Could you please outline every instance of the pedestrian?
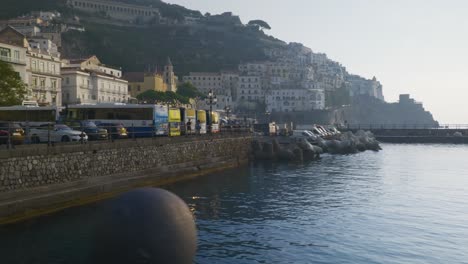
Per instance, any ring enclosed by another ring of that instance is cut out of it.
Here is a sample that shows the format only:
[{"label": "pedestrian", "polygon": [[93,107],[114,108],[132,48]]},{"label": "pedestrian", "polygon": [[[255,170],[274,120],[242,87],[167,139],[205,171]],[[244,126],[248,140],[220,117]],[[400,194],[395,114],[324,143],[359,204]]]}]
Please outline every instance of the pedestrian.
[{"label": "pedestrian", "polygon": [[199,120],[197,120],[196,125],[196,131],[197,135],[200,135],[201,133],[201,124]]},{"label": "pedestrian", "polygon": [[192,123],[190,118],[186,124],[186,131],[187,135],[188,135],[192,134]]}]

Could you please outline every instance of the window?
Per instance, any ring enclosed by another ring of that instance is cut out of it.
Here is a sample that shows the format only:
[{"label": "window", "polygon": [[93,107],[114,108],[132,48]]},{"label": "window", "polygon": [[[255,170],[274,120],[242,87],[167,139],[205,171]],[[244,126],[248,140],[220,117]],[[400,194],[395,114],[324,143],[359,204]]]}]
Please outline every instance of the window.
[{"label": "window", "polygon": [[34,87],[37,87],[38,85],[38,81],[37,77],[33,77],[33,82],[32,82]]},{"label": "window", "polygon": [[55,90],[57,87],[57,80],[53,79],[51,81],[51,87]]},{"label": "window", "polygon": [[11,50],[9,49],[0,47],[0,56],[3,57],[11,57]]},{"label": "window", "polygon": [[41,78],[40,81],[40,87],[43,88],[45,87],[46,79],[45,78]]},{"label": "window", "polygon": [[20,52],[17,50],[15,50],[14,53],[14,58],[17,60],[21,59],[20,58]]},{"label": "window", "polygon": [[37,68],[36,60],[32,60],[32,70],[36,70]]}]

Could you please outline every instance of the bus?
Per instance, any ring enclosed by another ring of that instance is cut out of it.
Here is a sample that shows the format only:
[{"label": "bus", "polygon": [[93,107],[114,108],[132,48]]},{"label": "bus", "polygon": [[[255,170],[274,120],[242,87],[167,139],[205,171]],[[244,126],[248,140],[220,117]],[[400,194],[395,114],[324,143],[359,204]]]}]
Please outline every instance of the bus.
[{"label": "bus", "polygon": [[[182,134],[186,135],[192,133],[194,133],[196,128],[196,111],[197,110],[193,109],[180,108],[181,112],[181,121],[182,119],[181,130]],[[190,120],[191,125],[190,129],[187,128],[187,124]]]},{"label": "bus", "polygon": [[9,107],[0,107],[0,121],[15,122],[19,123],[24,124],[28,123],[32,125],[37,124],[41,124],[45,123],[56,122],[58,118],[58,111],[57,107],[46,107],[24,106],[11,106]]},{"label": "bus", "polygon": [[169,116],[168,107],[163,105],[148,105],[126,104],[97,104],[93,105],[70,105],[66,107],[64,115],[64,120],[83,120],[92,121],[98,125],[102,123],[115,123],[122,124],[133,137],[140,137],[165,136],[169,135]]},{"label": "bus", "polygon": [[174,136],[180,136],[181,134],[181,127],[180,129],[181,123],[181,111],[180,109],[170,108],[169,111],[169,120],[168,118],[169,126],[169,136],[173,137]]},{"label": "bus", "polygon": [[207,120],[206,111],[202,110],[198,110],[197,113],[197,117],[196,124],[200,126],[200,130],[199,133],[202,134],[206,134],[207,132]]},{"label": "bus", "polygon": [[213,111],[211,115],[210,121],[211,125],[211,133],[219,133],[220,131],[220,122],[219,113],[214,111]]}]

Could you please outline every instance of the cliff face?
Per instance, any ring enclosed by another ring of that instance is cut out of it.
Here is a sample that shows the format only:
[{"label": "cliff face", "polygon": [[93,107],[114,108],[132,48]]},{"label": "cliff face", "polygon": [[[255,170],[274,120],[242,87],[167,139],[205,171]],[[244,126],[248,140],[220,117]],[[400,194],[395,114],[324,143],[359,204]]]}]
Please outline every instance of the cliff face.
[{"label": "cliff face", "polygon": [[405,124],[410,125],[418,125],[437,126],[438,122],[433,117],[431,113],[425,110],[421,104],[412,102],[387,103],[367,97],[356,97],[353,102],[352,105],[341,110],[337,117],[336,123],[345,124],[360,124],[364,125],[368,124],[387,125],[401,125]]}]

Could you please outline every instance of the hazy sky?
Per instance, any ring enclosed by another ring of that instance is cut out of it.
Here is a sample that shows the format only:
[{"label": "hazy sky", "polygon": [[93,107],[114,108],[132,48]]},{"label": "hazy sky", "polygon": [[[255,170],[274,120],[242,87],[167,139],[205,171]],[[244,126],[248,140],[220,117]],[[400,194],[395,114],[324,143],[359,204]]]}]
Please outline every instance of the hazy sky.
[{"label": "hazy sky", "polygon": [[435,118],[442,123],[451,123],[468,124],[468,47],[468,1],[459,0],[280,0],[168,0],[166,2],[179,4],[194,9],[215,14],[229,10],[240,16],[244,24],[252,19],[262,19],[268,22],[273,29],[267,33],[289,42],[300,42],[311,48],[315,52],[325,52],[331,59],[341,62],[350,72],[369,78],[376,76],[383,84],[386,101],[396,101],[400,93],[409,93],[418,101],[422,101],[426,109],[432,112]]}]

